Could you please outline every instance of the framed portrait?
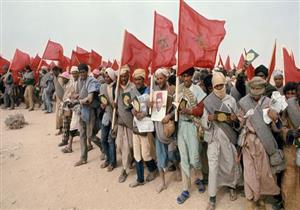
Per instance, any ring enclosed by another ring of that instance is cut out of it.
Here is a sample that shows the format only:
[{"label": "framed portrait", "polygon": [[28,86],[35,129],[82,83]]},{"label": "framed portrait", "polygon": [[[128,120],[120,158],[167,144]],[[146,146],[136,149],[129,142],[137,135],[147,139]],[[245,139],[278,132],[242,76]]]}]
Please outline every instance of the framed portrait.
[{"label": "framed portrait", "polygon": [[133,109],[137,112],[140,112],[141,110],[141,106],[139,101],[137,97],[134,97],[131,104],[132,104]]},{"label": "framed portrait", "polygon": [[128,93],[123,93],[122,96],[122,100],[123,104],[126,108],[130,108],[131,106],[131,97],[130,93],[126,92]]},{"label": "framed portrait", "polygon": [[108,105],[108,100],[106,96],[104,95],[100,95],[99,97],[100,103],[104,105]]},{"label": "framed portrait", "polygon": [[153,94],[153,105],[151,117],[151,120],[156,121],[160,121],[164,118],[166,114],[167,98],[168,94],[167,91],[154,91]]}]

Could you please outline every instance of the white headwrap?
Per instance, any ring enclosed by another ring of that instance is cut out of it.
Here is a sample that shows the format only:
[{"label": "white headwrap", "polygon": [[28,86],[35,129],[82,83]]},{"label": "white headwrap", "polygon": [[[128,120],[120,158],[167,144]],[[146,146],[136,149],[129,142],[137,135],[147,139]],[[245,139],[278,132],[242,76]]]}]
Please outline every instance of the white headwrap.
[{"label": "white headwrap", "polygon": [[283,72],[281,70],[277,69],[275,71],[274,69],[273,76],[273,77],[282,76],[283,76]]},{"label": "white headwrap", "polygon": [[116,73],[112,68],[108,68],[105,70],[105,74],[106,72],[110,78],[114,81],[116,80]]},{"label": "white headwrap", "polygon": [[168,69],[164,68],[160,68],[155,71],[155,75],[156,77],[160,74],[161,74],[168,78],[170,75],[170,71]]},{"label": "white headwrap", "polygon": [[120,71],[120,75],[124,74],[131,71],[130,70],[130,69],[128,65],[125,65],[121,67]]},{"label": "white headwrap", "polygon": [[79,72],[78,67],[76,66],[72,66],[70,70],[70,74],[71,73]]},{"label": "white headwrap", "polygon": [[[220,72],[214,72],[213,75],[212,79],[213,91],[220,99],[223,99],[225,97],[226,93],[226,87],[225,89],[226,80],[225,76]],[[219,90],[215,88],[215,86],[220,85],[223,84],[224,86],[223,88]]]},{"label": "white headwrap", "polygon": [[144,69],[139,68],[135,70],[132,76],[133,76],[133,78],[143,77],[141,78],[145,79],[146,75],[146,73]]}]

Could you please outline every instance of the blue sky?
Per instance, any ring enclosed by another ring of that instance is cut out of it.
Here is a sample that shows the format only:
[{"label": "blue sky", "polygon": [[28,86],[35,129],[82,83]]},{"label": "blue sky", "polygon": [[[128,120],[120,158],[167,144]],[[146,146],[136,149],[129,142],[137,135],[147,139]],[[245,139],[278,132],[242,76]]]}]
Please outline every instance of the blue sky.
[{"label": "blue sky", "polygon": [[[17,48],[33,55],[37,53],[42,54],[48,39],[61,43],[64,47],[65,55],[70,56],[71,51],[77,45],[88,50],[93,49],[100,53],[106,59],[120,58],[123,36],[125,28],[149,46],[152,47],[153,21],[154,10],[172,20],[176,32],[177,32],[179,0],[137,1],[66,1],[37,1],[31,0],[25,1],[1,0],[1,37],[0,55],[10,59]],[[185,1],[201,14],[210,19],[216,19],[225,20],[226,35],[220,47],[219,51],[224,61],[228,53],[236,64],[244,48],[248,49],[252,48],[260,54],[254,65],[264,64],[269,65],[271,55],[275,39],[277,39],[277,68],[282,68],[282,46],[286,46],[289,50],[293,50],[297,64],[300,65],[300,1],[212,1]]]}]

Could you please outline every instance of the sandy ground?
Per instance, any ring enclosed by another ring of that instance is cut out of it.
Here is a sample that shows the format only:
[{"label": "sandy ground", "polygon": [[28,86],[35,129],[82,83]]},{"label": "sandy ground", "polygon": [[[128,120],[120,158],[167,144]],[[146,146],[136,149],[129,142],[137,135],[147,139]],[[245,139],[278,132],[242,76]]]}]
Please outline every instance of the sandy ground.
[{"label": "sandy ground", "polygon": [[[18,108],[12,111],[0,109],[1,127],[1,148],[0,152],[1,158],[0,166],[1,172],[1,198],[0,209],[56,209],[64,210],[99,209],[196,209],[205,210],[208,198],[207,193],[199,194],[193,186],[190,197],[183,205],[176,204],[176,197],[181,191],[181,183],[175,181],[175,174],[171,172],[167,173],[168,189],[157,195],[155,190],[158,183],[158,178],[143,186],[132,189],[127,185],[136,179],[135,172],[131,171],[128,178],[125,183],[118,183],[118,177],[121,170],[120,166],[110,173],[105,170],[100,168],[99,150],[95,148],[89,152],[88,164],[78,167],[72,165],[79,159],[80,153],[79,137],[75,138],[73,148],[74,152],[70,154],[63,154],[57,145],[60,141],[60,137],[55,136],[55,114],[45,114],[40,110],[29,112],[23,109]],[[217,210],[241,210],[245,209],[245,199],[238,193],[238,200],[231,203],[227,189],[222,189],[217,196]],[[5,127],[4,122],[5,118],[10,114],[18,112],[23,113],[28,124],[23,129],[17,130],[9,130]],[[267,209],[271,209],[269,205]]]}]

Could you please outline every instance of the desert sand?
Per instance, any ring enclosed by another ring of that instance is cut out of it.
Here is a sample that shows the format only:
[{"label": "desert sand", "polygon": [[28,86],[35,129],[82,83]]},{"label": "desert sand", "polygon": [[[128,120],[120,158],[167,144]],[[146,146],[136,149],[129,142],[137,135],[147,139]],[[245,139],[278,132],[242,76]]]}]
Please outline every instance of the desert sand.
[{"label": "desert sand", "polygon": [[[67,154],[63,154],[57,144],[60,142],[61,136],[55,136],[55,114],[45,114],[39,109],[29,112],[23,108],[18,108],[13,111],[0,109],[1,159],[0,165],[1,169],[1,182],[0,189],[1,198],[0,209],[44,209],[63,210],[104,209],[194,209],[205,210],[208,199],[208,193],[200,194],[193,185],[189,198],[184,204],[180,205],[176,204],[176,198],[181,191],[181,183],[174,180],[176,175],[172,172],[167,172],[168,189],[158,194],[155,190],[159,182],[158,179],[139,187],[133,189],[129,188],[129,184],[136,179],[135,173],[132,169],[125,183],[118,183],[118,177],[121,171],[121,164],[119,159],[117,168],[110,173],[100,167],[100,151],[95,147],[88,155],[88,164],[78,167],[73,166],[75,162],[79,160],[80,154],[80,150],[79,137],[74,138],[73,153]],[[245,199],[238,193],[238,199],[233,202],[229,200],[228,189],[222,189],[217,196],[217,210],[241,210],[245,209]],[[24,128],[17,130],[10,130],[5,127],[4,120],[8,115],[15,113],[23,113],[28,124]],[[272,209],[269,205],[267,209]]]}]

